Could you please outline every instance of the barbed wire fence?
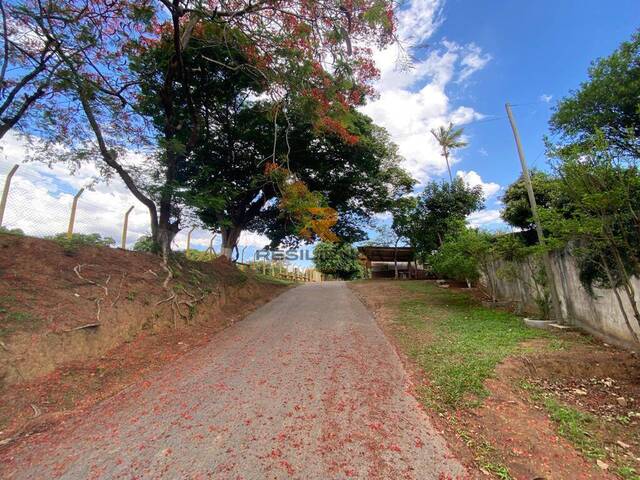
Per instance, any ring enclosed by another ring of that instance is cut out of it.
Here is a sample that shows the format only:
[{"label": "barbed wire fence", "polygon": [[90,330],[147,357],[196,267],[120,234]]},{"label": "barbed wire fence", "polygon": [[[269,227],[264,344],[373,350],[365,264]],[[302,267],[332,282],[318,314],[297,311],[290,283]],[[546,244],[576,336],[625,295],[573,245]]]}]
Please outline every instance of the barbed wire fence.
[{"label": "barbed wire fence", "polygon": [[[17,234],[46,239],[71,239],[79,235],[94,235],[103,245],[130,250],[140,238],[149,234],[150,228],[148,213],[145,207],[128,194],[116,197],[88,188],[90,182],[85,178],[68,175],[61,179],[59,173],[41,168],[34,168],[30,165],[0,164],[0,232]],[[249,269],[263,275],[295,281],[322,281],[322,275],[313,268],[305,268],[282,261],[266,260],[257,260],[245,250],[249,247],[255,252],[255,247],[239,244],[234,259],[241,270]],[[196,260],[209,260],[217,256],[216,248],[219,244],[220,237],[217,233],[204,230],[193,226],[182,230],[172,244],[176,250],[181,250]],[[197,254],[204,252],[207,256]]]}]

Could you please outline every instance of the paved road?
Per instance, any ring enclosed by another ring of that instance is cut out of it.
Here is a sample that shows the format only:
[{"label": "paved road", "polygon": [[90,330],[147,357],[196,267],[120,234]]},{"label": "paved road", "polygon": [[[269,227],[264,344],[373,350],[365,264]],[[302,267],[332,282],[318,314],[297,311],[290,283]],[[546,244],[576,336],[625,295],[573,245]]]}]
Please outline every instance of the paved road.
[{"label": "paved road", "polygon": [[54,431],[36,436],[3,457],[0,478],[33,479],[138,478],[295,479],[434,479],[463,478],[464,472],[407,389],[407,380],[398,357],[363,305],[342,282],[304,285],[288,291],[216,337],[214,341],[162,369],[146,381],[95,407],[86,416],[69,421]]}]

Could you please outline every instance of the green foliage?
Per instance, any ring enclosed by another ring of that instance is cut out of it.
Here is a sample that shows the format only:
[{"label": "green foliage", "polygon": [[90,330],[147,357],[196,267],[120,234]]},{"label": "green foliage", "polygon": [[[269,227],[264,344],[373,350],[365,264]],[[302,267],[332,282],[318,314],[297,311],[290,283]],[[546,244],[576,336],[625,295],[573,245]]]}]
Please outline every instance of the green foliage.
[{"label": "green foliage", "polygon": [[640,217],[640,173],[634,162],[624,162],[601,134],[584,143],[554,150],[557,160],[556,167],[561,180],[561,190],[566,200],[561,207],[541,210],[541,215],[556,246],[571,243],[573,253],[579,261],[582,282],[589,291],[595,286],[608,288],[629,285],[629,277],[640,274]]},{"label": "green foliage", "polygon": [[70,239],[66,233],[60,233],[53,236],[45,237],[46,239],[54,241],[62,247],[66,253],[70,253],[75,252],[78,248],[86,246],[110,247],[115,245],[115,240],[110,237],[103,237],[97,233],[85,234],[73,233]]},{"label": "green foliage", "polygon": [[18,228],[14,228],[12,229],[5,227],[0,226],[0,233],[5,234],[20,236],[24,236],[24,231]]},{"label": "green foliage", "polygon": [[[430,381],[426,400],[436,408],[459,408],[473,404],[486,395],[485,380],[492,376],[497,365],[505,358],[518,350],[521,343],[527,340],[548,336],[544,331],[527,328],[519,318],[512,314],[478,306],[472,297],[460,293],[442,289],[429,282],[405,282],[400,287],[420,294],[420,298],[402,301],[396,322],[403,327],[403,342],[409,353],[426,372]],[[429,339],[426,343],[419,340],[424,337],[426,331]]]},{"label": "green foliage", "polygon": [[335,243],[321,242],[314,249],[313,260],[317,270],[325,274],[332,275],[341,279],[350,280],[364,277],[364,270],[358,258],[358,252],[356,248],[349,244],[343,243]]},{"label": "green foliage", "polygon": [[636,32],[629,41],[624,42],[608,57],[596,60],[589,69],[589,80],[583,83],[577,91],[560,101],[550,121],[553,134],[560,134],[565,145],[574,146],[590,142],[591,137],[601,132],[607,142],[616,153],[621,156],[640,157],[640,111],[637,94],[640,90],[640,32]]},{"label": "green foliage", "polygon": [[133,251],[152,253],[156,254],[160,253],[160,248],[158,244],[154,241],[150,235],[146,235],[138,238],[133,247]]},{"label": "green foliage", "polygon": [[[636,33],[610,56],[596,61],[589,70],[589,80],[581,85],[580,89],[560,102],[551,120],[552,131],[561,137],[555,145],[547,140],[550,156],[556,159],[556,169],[562,181],[562,190],[567,200],[564,205],[541,213],[556,245],[570,244],[580,266],[580,278],[586,289],[593,294],[593,286],[612,288],[622,315],[630,333],[640,342],[636,329],[640,324],[640,311],[631,277],[640,275],[640,179],[637,162],[640,157],[640,110],[638,99],[640,88],[640,33]],[[635,319],[636,328],[632,326],[620,292],[627,297]]]},{"label": "green foliage", "polygon": [[400,239],[406,239],[411,241],[413,229],[413,215],[416,209],[418,202],[418,198],[411,196],[404,196],[395,200],[392,204],[390,210],[392,217],[392,221],[391,228],[395,234]]},{"label": "green foliage", "polygon": [[213,252],[209,251],[203,251],[191,249],[187,251],[186,250],[185,255],[188,260],[199,262],[210,262],[216,259],[217,255]]},{"label": "green foliage", "polygon": [[465,228],[460,231],[446,237],[445,241],[435,254],[429,258],[429,262],[435,272],[440,276],[460,281],[476,282],[480,277],[481,273],[486,273],[488,264],[491,260],[493,249],[493,235],[470,228]]},{"label": "green foliage", "polygon": [[431,182],[427,184],[419,198],[417,206],[411,217],[412,225],[410,234],[412,244],[420,256],[425,259],[435,251],[443,242],[447,235],[460,230],[464,227],[467,215],[482,208],[484,203],[482,189],[479,185],[474,187],[466,185],[462,179],[456,178],[452,183],[446,182]]},{"label": "green foliage", "polygon": [[[509,186],[502,197],[502,201],[505,206],[501,213],[502,219],[511,226],[522,229],[531,229],[535,228],[529,200],[523,176],[521,175],[516,181]],[[546,173],[540,171],[532,170],[530,173],[535,199],[539,208],[546,208],[551,207],[558,198],[559,194],[559,180]]]}]

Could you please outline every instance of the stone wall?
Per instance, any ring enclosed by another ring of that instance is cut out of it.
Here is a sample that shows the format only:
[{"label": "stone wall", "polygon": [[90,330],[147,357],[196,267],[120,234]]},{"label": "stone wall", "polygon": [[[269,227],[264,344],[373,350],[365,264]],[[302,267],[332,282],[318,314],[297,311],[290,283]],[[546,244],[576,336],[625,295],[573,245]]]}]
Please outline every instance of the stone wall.
[{"label": "stone wall", "polygon": [[[552,262],[565,323],[581,328],[610,343],[635,349],[639,344],[627,325],[616,295],[612,289],[593,288],[593,295],[586,290],[580,281],[577,262],[567,250],[552,253]],[[498,260],[493,263],[491,270],[491,279],[495,288],[498,300],[515,301],[527,314],[538,312],[535,300],[535,286],[531,264],[526,262],[515,263]],[[640,327],[635,320],[629,299],[623,289],[618,290],[630,324],[640,338]],[[632,281],[636,294],[636,301],[640,296],[640,280],[634,277]],[[505,268],[510,269],[515,275],[504,276]],[[482,281],[486,286],[489,282],[486,277]]]}]

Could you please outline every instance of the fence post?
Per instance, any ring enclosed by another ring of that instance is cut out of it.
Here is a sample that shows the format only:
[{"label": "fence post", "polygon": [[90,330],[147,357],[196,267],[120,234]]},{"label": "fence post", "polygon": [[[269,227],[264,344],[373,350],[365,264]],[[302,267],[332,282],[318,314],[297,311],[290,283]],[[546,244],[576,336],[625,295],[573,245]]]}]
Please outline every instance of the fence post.
[{"label": "fence post", "polygon": [[84,190],[82,187],[76,194],[73,199],[73,200],[67,233],[67,238],[70,239],[72,238],[73,232],[78,201]]},{"label": "fence post", "polygon": [[207,250],[206,251],[207,253],[210,252],[214,254],[215,254],[215,250],[213,248],[213,242],[217,235],[217,233],[213,233],[212,237],[211,237],[209,246]]},{"label": "fence post", "polygon": [[263,260],[262,265],[262,274],[265,275],[266,275],[266,262],[267,261]]},{"label": "fence post", "polygon": [[244,253],[247,247],[247,245],[245,245],[242,250],[241,253],[241,263],[244,263]]},{"label": "fence post", "polygon": [[4,188],[0,202],[0,226],[2,226],[3,218],[5,210],[8,197],[9,190],[12,178],[15,173],[20,166],[16,163],[9,172],[5,180]]},{"label": "fence post", "polygon": [[134,208],[134,206],[131,206],[127,211],[125,214],[124,219],[122,235],[121,243],[121,247],[122,249],[126,249],[126,244],[128,225],[128,221],[129,215]]},{"label": "fence post", "polygon": [[190,249],[191,237],[192,233],[195,229],[197,227],[193,226],[189,231],[188,233],[186,249],[186,253],[188,253]]}]

